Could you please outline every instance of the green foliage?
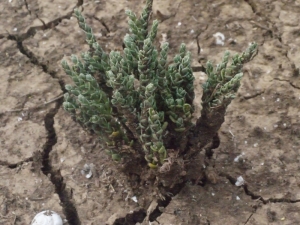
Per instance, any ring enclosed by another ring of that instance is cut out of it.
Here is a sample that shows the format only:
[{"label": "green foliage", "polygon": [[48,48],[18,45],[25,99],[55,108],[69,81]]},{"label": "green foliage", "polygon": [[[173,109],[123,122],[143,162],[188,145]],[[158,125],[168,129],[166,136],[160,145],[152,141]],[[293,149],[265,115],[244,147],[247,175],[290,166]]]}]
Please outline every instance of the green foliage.
[{"label": "green foliage", "polygon": [[[152,0],[147,0],[146,6],[139,18],[131,11],[127,11],[129,28],[130,33],[124,37],[124,52],[113,51],[108,54],[98,44],[92,30],[86,23],[84,18],[79,11],[74,10],[80,27],[86,34],[86,40],[90,47],[90,51],[82,54],[80,60],[75,56],[71,56],[72,66],[69,66],[67,62],[63,60],[62,65],[65,71],[74,81],[74,85],[66,85],[67,92],[65,96],[63,106],[78,121],[88,129],[96,133],[105,145],[106,152],[111,155],[113,160],[118,161],[130,154],[142,154],[151,168],[156,168],[162,165],[168,156],[167,146],[171,146],[168,142],[173,137],[185,137],[193,125],[191,121],[194,108],[192,104],[194,97],[194,78],[190,63],[191,54],[187,50],[185,44],[181,44],[178,54],[174,57],[173,62],[168,63],[168,57],[169,43],[163,43],[158,50],[154,45],[159,21],[153,21],[152,26],[148,32],[148,23],[152,6]],[[210,62],[207,65],[208,80],[204,85],[204,96],[207,96],[203,104],[213,108],[221,104],[228,105],[237,90],[242,76],[240,72],[242,65],[252,57],[256,47],[254,43],[247,51],[240,56],[234,56],[231,65],[227,67],[229,53],[226,53],[221,64],[215,70]],[[140,148],[128,151],[124,151],[124,146],[133,146],[136,142]]]},{"label": "green foliage", "polygon": [[243,76],[242,70],[242,66],[247,62],[251,60],[256,52],[257,44],[252,43],[242,55],[235,54],[232,58],[232,63],[228,66],[230,54],[229,52],[225,52],[224,56],[221,63],[214,68],[211,62],[207,62],[206,68],[206,72],[208,76],[207,81],[203,85],[203,106],[205,107],[214,108],[223,105],[226,107],[230,104],[231,100],[235,98],[235,94],[240,86],[240,81]]}]

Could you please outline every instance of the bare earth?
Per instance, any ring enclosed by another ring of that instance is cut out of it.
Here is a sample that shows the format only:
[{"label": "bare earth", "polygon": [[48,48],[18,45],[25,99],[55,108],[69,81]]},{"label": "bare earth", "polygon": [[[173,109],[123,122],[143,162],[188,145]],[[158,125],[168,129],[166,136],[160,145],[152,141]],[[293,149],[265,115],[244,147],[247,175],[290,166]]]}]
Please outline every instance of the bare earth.
[{"label": "bare earth", "polygon": [[[300,65],[300,22],[300,0],[242,0],[230,1],[214,0],[210,1],[188,0],[154,0],[153,18],[161,20],[158,36],[160,40],[165,37],[170,43],[171,53],[175,54],[181,42],[185,42],[193,56],[193,66],[196,70],[208,60],[219,62],[225,50],[241,53],[253,40],[259,44],[259,51],[254,60],[245,66],[242,84],[237,96],[228,109],[225,121],[219,132],[221,143],[214,151],[211,168],[216,173],[215,182],[203,180],[197,185],[187,184],[174,196],[166,201],[156,201],[135,175],[128,177],[118,172],[109,158],[101,149],[97,139],[84,131],[62,108],[62,96],[65,84],[71,82],[59,65],[62,59],[87,50],[84,34],[79,28],[72,12],[76,5],[81,7],[99,42],[107,50],[122,50],[122,38],[128,31],[125,8],[139,13],[143,5],[143,0],[110,0],[90,1],[54,0],[2,0],[0,6],[0,153],[0,225],[28,225],[36,213],[46,209],[54,210],[65,219],[65,224],[76,225],[133,225],[138,224],[185,225],[189,224],[224,225],[285,225],[300,224],[300,77],[298,69]],[[80,173],[85,164],[94,164],[92,178],[88,179]],[[205,79],[203,72],[195,72],[197,93],[201,93],[200,85]],[[219,32],[225,35],[224,44],[217,44],[214,35]],[[246,184],[236,187],[235,182],[241,175]],[[199,95],[196,102],[199,113]]]}]

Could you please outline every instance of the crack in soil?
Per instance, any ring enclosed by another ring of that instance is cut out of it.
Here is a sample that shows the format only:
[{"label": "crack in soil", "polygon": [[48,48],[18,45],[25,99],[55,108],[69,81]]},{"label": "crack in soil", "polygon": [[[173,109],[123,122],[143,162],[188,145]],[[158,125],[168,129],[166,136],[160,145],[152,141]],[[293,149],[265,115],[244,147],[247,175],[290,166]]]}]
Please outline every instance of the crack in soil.
[{"label": "crack in soil", "polygon": [[[201,31],[199,31],[198,35],[197,33],[195,40],[196,38],[197,47],[197,51],[198,57],[201,53],[201,48],[200,43],[199,36],[203,33],[208,29],[208,24],[204,27],[206,28],[201,29]],[[193,72],[195,72],[194,70]],[[205,72],[204,70],[203,72]]]},{"label": "crack in soil", "polygon": [[283,198],[273,198],[265,199],[261,196],[257,195],[250,191],[247,185],[244,185],[244,189],[246,194],[250,196],[251,196],[251,198],[257,199],[261,201],[263,204],[274,203],[296,203],[300,202],[300,199],[292,200],[293,199]]},{"label": "crack in soil", "polygon": [[[172,197],[174,197],[182,190],[186,183],[187,182],[183,182],[180,184],[175,185],[172,189],[168,190],[168,195],[164,196],[165,200],[159,199],[161,200],[157,200],[157,205],[153,211],[149,214],[149,223],[154,222],[154,221],[160,224],[156,219],[164,213],[159,209],[161,208],[165,208],[169,205],[172,200]],[[135,211],[131,213],[126,214],[126,216],[118,218],[114,221],[113,225],[136,225],[137,222],[141,223],[144,221],[147,216],[147,210],[145,209],[140,209],[137,211]]]},{"label": "crack in soil", "polygon": [[66,92],[65,85],[64,81],[60,78],[57,77],[57,73],[55,71],[51,70],[50,71],[48,67],[45,63],[39,62],[38,58],[34,55],[34,53],[29,50],[26,46],[24,46],[22,41],[18,40],[18,36],[14,35],[10,35],[6,38],[10,40],[16,41],[17,45],[17,47],[21,53],[27,57],[33,65],[40,67],[41,67],[44,72],[48,74],[53,78],[54,78],[58,79],[61,89],[64,93]]},{"label": "crack in soil", "polygon": [[[60,171],[52,167],[49,155],[52,150],[53,146],[57,143],[57,136],[54,127],[54,118],[56,114],[61,106],[63,101],[60,97],[56,102],[55,108],[50,110],[46,115],[44,119],[45,127],[47,131],[47,140],[43,147],[42,158],[41,160],[42,166],[41,170],[46,176],[50,175],[50,180],[55,187],[55,191],[58,195],[62,205],[64,213],[69,224],[76,225],[80,225],[81,223],[75,205],[72,201],[66,189],[66,185],[60,172]],[[0,35],[1,38],[5,37],[9,40],[13,40],[17,42],[17,47],[21,53],[27,57],[33,65],[41,67],[44,72],[48,74],[53,78],[57,78],[60,85],[61,89],[64,93],[66,92],[65,87],[64,81],[58,78],[56,72],[49,70],[48,66],[38,60],[37,56],[32,52],[25,46],[23,44],[24,40],[31,37],[35,35],[38,30],[44,30],[52,28],[56,26],[64,19],[70,19],[73,13],[73,10],[66,15],[58,18],[46,24],[42,20],[43,26],[30,27],[28,31],[24,34],[18,35]],[[33,156],[23,161],[15,164],[9,164],[5,162],[0,161],[0,165],[2,164],[7,166],[10,168],[16,168],[24,162],[33,161]],[[77,7],[83,4],[83,1],[78,0]]]},{"label": "crack in soil", "polygon": [[255,2],[254,4],[253,0],[244,0],[244,2],[245,2],[250,6],[253,13],[256,14],[257,13],[257,9],[255,8],[257,8]]},{"label": "crack in soil", "polygon": [[163,214],[163,213],[160,209],[161,207],[165,208],[171,203],[172,199],[172,197],[174,197],[178,194],[179,194],[182,189],[183,189],[186,183],[186,181],[185,181],[181,183],[176,185],[171,189],[167,191],[168,195],[164,196],[165,199],[163,200],[159,200],[157,201],[157,205],[155,209],[150,213],[149,217],[149,221],[152,222],[156,221],[157,223],[157,218]]},{"label": "crack in soil", "polygon": [[26,8],[30,15],[31,15],[31,10],[29,8],[29,4],[28,6],[27,0],[24,0],[24,3]]},{"label": "crack in soil", "polygon": [[[73,225],[79,225],[81,224],[76,208],[71,200],[71,198],[65,188],[65,183],[63,182],[63,178],[61,174],[60,175],[60,170],[56,170],[53,168],[49,159],[49,155],[53,147],[57,142],[57,138],[56,133],[54,127],[54,117],[58,111],[62,104],[63,100],[61,97],[56,100],[56,106],[47,113],[44,120],[45,128],[48,133],[46,142],[43,148],[42,159],[42,166],[41,170],[46,176],[50,175],[50,180],[55,187],[55,191],[58,195],[62,204],[63,209],[66,217],[69,223]],[[48,70],[48,66],[38,61],[37,57],[29,50],[23,45],[22,41],[19,41],[16,36],[9,35],[8,39],[13,40],[17,42],[17,46],[20,52],[28,58],[33,65],[41,67],[45,73],[49,74],[53,78],[57,78],[56,72]],[[65,89],[63,80],[59,79],[59,84],[64,93]],[[19,166],[18,165],[8,165],[11,167]]]},{"label": "crack in soil", "polygon": [[113,225],[135,225],[137,223],[142,223],[144,219],[146,216],[146,211],[143,209],[139,209],[141,210],[135,211],[133,212],[128,214],[124,217],[119,218],[114,221]]},{"label": "crack in soil", "polygon": [[81,224],[75,205],[72,201],[65,187],[66,187],[65,182],[64,184],[63,178],[60,172],[60,170],[56,170],[52,167],[51,162],[49,158],[49,155],[52,150],[53,146],[57,143],[57,136],[54,127],[54,118],[56,114],[61,106],[63,102],[61,98],[56,104],[55,108],[53,109],[46,115],[44,120],[45,124],[45,128],[48,133],[46,142],[43,148],[42,161],[42,166],[41,170],[46,176],[50,175],[50,179],[52,183],[55,187],[55,191],[58,195],[62,205],[64,213],[69,224],[75,225],[79,225]]},{"label": "crack in soil", "polygon": [[242,96],[241,101],[243,100],[247,100],[255,98],[265,93],[263,92],[265,91],[261,91],[259,92],[258,92],[252,95]]},{"label": "crack in soil", "polygon": [[255,211],[252,213],[251,214],[247,219],[245,223],[243,224],[245,225],[249,222],[252,216],[253,216],[256,211],[256,208]]},{"label": "crack in soil", "polygon": [[47,23],[43,22],[42,20],[37,17],[43,24],[44,25],[30,27],[25,33],[21,34],[12,35],[10,34],[0,34],[1,39],[6,37],[6,38],[10,39],[11,36],[14,36],[19,42],[23,42],[25,40],[34,36],[38,32],[36,31],[51,29],[55,27],[60,24],[63,19],[70,19],[73,13],[73,9],[72,11],[63,16],[62,16],[51,21]]},{"label": "crack in soil", "polygon": [[[41,19],[40,19],[38,15],[36,13],[36,17],[40,20],[43,25],[37,26],[33,26],[28,29],[25,33],[20,34],[12,35],[8,33],[9,34],[0,34],[0,39],[5,38],[11,39],[9,38],[12,36],[16,37],[15,38],[18,42],[22,42],[27,39],[33,37],[38,32],[36,31],[45,30],[51,29],[55,27],[61,23],[63,19],[69,19],[71,18],[75,8],[79,7],[83,5],[83,0],[78,0],[76,6],[69,12],[65,15],[59,17],[53,20],[46,23]],[[24,3],[27,10],[30,15],[31,15],[31,11],[28,6],[28,4],[26,0],[24,0]]]},{"label": "crack in soil", "polygon": [[[46,142],[43,148],[42,159],[42,166],[41,170],[46,176],[50,175],[50,180],[55,187],[55,191],[58,195],[62,205],[65,216],[69,223],[73,225],[79,225],[81,224],[76,208],[69,195],[65,187],[66,186],[61,175],[60,170],[56,170],[53,168],[49,159],[49,155],[52,150],[53,146],[57,143],[57,138],[56,133],[54,127],[54,118],[59,109],[63,102],[63,98],[56,99],[56,104],[55,108],[50,110],[46,115],[44,121],[46,129],[48,133]],[[8,39],[17,41],[17,46],[20,52],[27,57],[33,65],[41,67],[45,73],[49,74],[53,78],[57,78],[56,72],[49,70],[47,65],[38,61],[38,59],[27,47],[23,45],[22,41],[19,41],[16,36],[9,35]],[[66,92],[64,82],[61,78],[58,81],[63,92]],[[15,166],[14,164],[10,166]]]},{"label": "crack in soil", "polygon": [[[292,200],[293,199],[283,198],[273,198],[265,199],[261,196],[256,194],[249,190],[248,185],[246,184],[244,184],[243,187],[245,194],[251,197],[252,200],[256,200],[262,202],[263,204],[274,203],[296,203],[300,202],[300,199]],[[223,172],[219,174],[219,175],[228,179],[231,184],[235,186],[236,179],[230,175],[226,173]]]},{"label": "crack in soil", "polygon": [[297,86],[292,83],[291,81],[278,78],[274,78],[274,80],[283,81],[284,82],[288,82],[293,88],[298,89],[300,90],[300,87]]},{"label": "crack in soil", "polygon": [[98,18],[97,16],[93,16],[93,18],[101,23],[104,28],[105,28],[108,33],[110,33],[110,30],[108,26],[103,19]]},{"label": "crack in soil", "polygon": [[33,157],[32,156],[28,158],[19,162],[15,163],[9,163],[5,161],[0,160],[0,166],[6,166],[10,169],[14,169],[20,166],[24,163],[33,161]]}]

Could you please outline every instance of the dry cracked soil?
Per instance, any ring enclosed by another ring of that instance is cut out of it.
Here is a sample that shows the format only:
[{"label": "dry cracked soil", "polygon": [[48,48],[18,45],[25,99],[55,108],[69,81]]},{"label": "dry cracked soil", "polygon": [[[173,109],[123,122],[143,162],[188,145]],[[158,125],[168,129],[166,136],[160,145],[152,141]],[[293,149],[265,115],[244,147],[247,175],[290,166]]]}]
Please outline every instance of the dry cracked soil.
[{"label": "dry cracked soil", "polygon": [[[154,0],[153,17],[160,20],[158,38],[169,41],[172,55],[176,52],[181,42],[185,42],[193,57],[193,67],[196,80],[198,100],[201,94],[200,84],[207,78],[201,70],[207,61],[219,62],[225,50],[241,53],[253,40],[259,45],[258,55],[244,67],[244,78],[236,98],[228,108],[225,121],[219,132],[220,144],[214,151],[211,159],[212,167],[216,174],[216,183],[203,180],[196,185],[187,183],[177,194],[166,201],[148,201],[152,194],[141,190],[138,177],[127,177],[117,171],[107,155],[102,151],[96,138],[85,132],[62,108],[62,96],[65,91],[64,85],[71,82],[60,65],[62,59],[87,50],[84,34],[79,28],[73,13],[74,7],[80,7],[99,42],[106,51],[122,49],[122,38],[128,31],[125,8],[139,13],[143,5],[143,0],[48,0],[0,0],[0,154],[0,225],[28,225],[36,213],[46,209],[54,210],[64,218],[65,224],[74,225],[131,225],[140,224],[183,225],[196,224],[219,225],[292,225],[300,224],[300,100],[300,54],[298,50],[300,43],[300,0],[213,0],[209,1],[191,0]],[[81,170],[85,164],[93,164],[93,176],[89,179],[82,175]],[[244,184],[237,187],[236,182],[240,175],[244,180]],[[198,101],[196,110],[200,110]]]}]

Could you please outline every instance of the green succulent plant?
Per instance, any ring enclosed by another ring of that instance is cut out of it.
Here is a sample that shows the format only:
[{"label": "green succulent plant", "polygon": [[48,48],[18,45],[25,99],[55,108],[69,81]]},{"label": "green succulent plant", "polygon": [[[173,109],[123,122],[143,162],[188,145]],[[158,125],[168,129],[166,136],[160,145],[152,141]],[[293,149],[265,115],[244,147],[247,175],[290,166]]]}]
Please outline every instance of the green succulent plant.
[{"label": "green succulent plant", "polygon": [[[200,151],[196,146],[195,142],[202,141],[201,147],[210,137],[203,137],[203,129],[211,129],[213,135],[221,125],[222,121],[215,124],[213,116],[224,117],[226,108],[234,97],[239,87],[242,76],[241,71],[243,64],[251,60],[256,51],[257,45],[252,43],[243,54],[232,56],[232,63],[228,65],[230,54],[226,52],[221,63],[214,67],[210,61],[206,64],[207,81],[203,84],[202,115],[194,125],[192,122],[194,91],[194,78],[191,66],[191,55],[184,44],[180,44],[179,51],[170,63],[168,59],[169,44],[165,42],[158,48],[154,45],[159,21],[154,20],[150,29],[148,30],[150,15],[152,8],[152,0],[147,0],[146,5],[139,17],[131,11],[127,11],[129,28],[129,34],[125,34],[123,52],[113,51],[106,53],[97,42],[91,28],[86,23],[84,18],[78,9],[74,11],[80,27],[86,33],[86,41],[90,47],[89,51],[82,54],[80,59],[75,56],[71,57],[72,67],[66,61],[62,61],[62,65],[65,71],[74,81],[74,85],[66,85],[67,92],[64,97],[63,108],[73,115],[75,119],[85,127],[98,135],[107,153],[111,155],[113,160],[119,161],[133,154],[142,155],[146,160],[149,167],[155,169],[161,167],[169,156],[169,149],[178,150],[181,155],[191,156]],[[221,108],[223,113],[218,114]]]}]

